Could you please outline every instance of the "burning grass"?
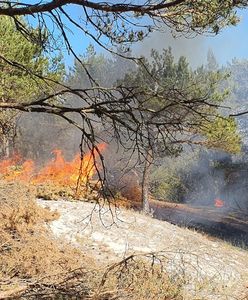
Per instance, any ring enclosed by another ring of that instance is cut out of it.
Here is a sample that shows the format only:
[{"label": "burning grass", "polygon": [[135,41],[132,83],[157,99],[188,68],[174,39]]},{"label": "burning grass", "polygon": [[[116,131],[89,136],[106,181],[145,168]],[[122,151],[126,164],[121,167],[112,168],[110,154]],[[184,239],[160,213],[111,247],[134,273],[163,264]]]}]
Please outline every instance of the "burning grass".
[{"label": "burning grass", "polygon": [[98,145],[96,149],[90,151],[82,156],[80,153],[76,154],[72,160],[67,160],[60,149],[56,149],[52,151],[54,157],[47,162],[43,167],[37,165],[36,162],[30,159],[25,160],[21,156],[17,154],[7,159],[0,161],[0,179],[10,183],[21,182],[34,187],[36,197],[48,200],[75,200],[94,201],[98,202],[100,198],[108,196],[111,203],[114,197],[115,205],[127,207],[133,207],[134,203],[141,201],[141,190],[139,185],[133,175],[127,174],[124,176],[120,176],[114,181],[108,180],[108,185],[106,188],[101,184],[101,180],[94,180],[95,174],[98,178],[101,170],[101,154],[107,146],[103,143]]},{"label": "burning grass", "polygon": [[53,150],[54,158],[50,160],[42,167],[37,166],[33,160],[25,160],[19,155],[14,155],[7,159],[0,161],[0,173],[3,180],[11,182],[15,181],[28,183],[33,185],[42,187],[45,185],[52,186],[54,190],[60,187],[61,191],[61,195],[69,196],[73,193],[74,197],[80,197],[80,193],[86,189],[87,184],[100,169],[100,165],[98,165],[100,151],[104,151],[105,147],[105,144],[99,144],[97,148],[83,155],[83,156],[79,153],[71,160],[66,160],[61,150],[57,149]]},{"label": "burning grass", "polygon": [[[92,179],[87,185],[85,179],[92,178],[91,170],[84,167],[84,161],[81,161],[81,168],[75,168],[70,166],[72,162],[68,162],[61,156],[61,152],[56,152],[55,159],[49,163],[35,175],[35,168],[33,163],[26,161],[18,165],[16,161],[6,164],[1,163],[1,172],[6,181],[0,181],[0,299],[15,297],[26,299],[70,299],[74,298],[79,299],[104,300],[108,299],[153,300],[178,300],[187,299],[183,297],[184,282],[178,274],[168,275],[161,262],[155,256],[149,257],[132,255],[106,269],[106,261],[97,264],[93,258],[54,238],[48,230],[47,223],[52,221],[59,217],[58,213],[49,210],[38,206],[35,200],[36,197],[48,199],[74,198],[85,198],[99,201],[99,189]],[[126,179],[123,191],[131,200],[139,198],[140,191],[135,184],[131,184],[132,180]],[[120,196],[117,204],[130,208],[134,203]],[[76,184],[76,177],[80,182],[80,190],[73,190]],[[91,162],[90,156],[86,157],[87,165]],[[206,299],[200,296],[196,299]],[[144,226],[142,226],[142,234],[144,231]]]}]

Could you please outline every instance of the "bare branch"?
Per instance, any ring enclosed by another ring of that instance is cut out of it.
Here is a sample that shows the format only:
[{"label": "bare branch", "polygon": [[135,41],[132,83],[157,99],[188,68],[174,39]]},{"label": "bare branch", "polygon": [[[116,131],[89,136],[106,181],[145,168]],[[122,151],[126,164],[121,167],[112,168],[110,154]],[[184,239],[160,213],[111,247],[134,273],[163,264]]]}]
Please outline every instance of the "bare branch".
[{"label": "bare branch", "polygon": [[145,14],[146,13],[148,14],[156,11],[176,6],[186,1],[185,0],[163,1],[157,4],[150,4],[148,3],[153,1],[147,1],[148,4],[143,5],[137,5],[121,3],[121,4],[102,3],[98,3],[90,1],[74,0],[56,0],[43,4],[39,2],[35,4],[29,5],[31,4],[23,4],[21,3],[18,5],[22,7],[17,7],[11,4],[16,2],[8,2],[10,7],[6,8],[0,8],[0,15],[16,16],[19,15],[32,15],[36,13],[51,12],[51,11],[69,4],[73,4],[78,5],[97,10],[105,12],[117,13],[118,12],[133,12]]}]

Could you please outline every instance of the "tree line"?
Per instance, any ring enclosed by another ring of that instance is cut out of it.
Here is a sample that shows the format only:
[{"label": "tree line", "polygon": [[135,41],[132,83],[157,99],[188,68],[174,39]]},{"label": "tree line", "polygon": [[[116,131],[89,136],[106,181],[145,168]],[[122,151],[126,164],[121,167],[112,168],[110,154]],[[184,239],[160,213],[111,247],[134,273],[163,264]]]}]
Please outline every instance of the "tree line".
[{"label": "tree line", "polygon": [[[218,34],[223,27],[236,24],[238,20],[236,8],[246,8],[246,1],[215,1],[148,1],[144,4],[106,3],[71,1],[54,1],[29,5],[4,0],[0,6],[1,30],[0,60],[1,86],[0,90],[1,104],[0,120],[2,147],[2,155],[8,156],[14,144],[12,141],[16,134],[16,121],[19,115],[18,111],[44,113],[57,116],[77,128],[82,134],[83,143],[90,151],[99,150],[97,144],[104,138],[107,142],[113,139],[127,151],[134,151],[137,155],[138,161],[144,165],[143,180],[143,197],[144,209],[148,210],[147,197],[147,187],[149,168],[157,157],[163,155],[178,155],[184,144],[204,145],[232,152],[239,152],[240,138],[236,131],[236,125],[233,119],[220,114],[219,107],[223,105],[227,92],[224,82],[227,78],[226,71],[216,69],[211,64],[192,70],[184,57],[175,60],[170,48],[160,53],[153,49],[149,58],[135,58],[129,49],[133,44],[142,40],[153,31],[162,30],[164,25],[169,26],[174,34],[184,34],[189,35],[207,32]],[[72,46],[64,23],[65,19],[71,27],[80,31],[113,55],[109,58],[101,54],[96,54],[93,47],[89,47],[85,55],[77,55]],[[65,74],[60,47],[62,43],[75,57],[74,67],[69,74]],[[83,10],[81,17],[83,21],[79,22],[78,16],[70,14],[66,8],[71,4],[79,5]],[[35,21],[31,25],[29,16],[34,17]],[[51,22],[57,30],[52,30]],[[103,168],[105,162],[101,156]]]}]

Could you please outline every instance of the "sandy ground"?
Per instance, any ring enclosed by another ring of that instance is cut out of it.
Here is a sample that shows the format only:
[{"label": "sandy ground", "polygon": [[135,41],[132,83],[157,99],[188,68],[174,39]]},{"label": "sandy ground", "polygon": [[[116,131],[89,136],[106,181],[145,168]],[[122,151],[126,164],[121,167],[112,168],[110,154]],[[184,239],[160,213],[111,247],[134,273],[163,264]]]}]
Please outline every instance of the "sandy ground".
[{"label": "sandy ground", "polygon": [[123,209],[110,211],[107,207],[100,208],[92,203],[83,202],[51,201],[38,200],[40,205],[56,210],[60,213],[60,218],[49,225],[52,232],[56,237],[65,240],[93,256],[101,263],[109,264],[130,254],[137,253],[160,252],[166,259],[166,269],[171,273],[184,278],[186,295],[192,295],[184,298],[195,299],[195,295],[201,296],[205,299],[248,299],[248,251],[231,246],[226,243],[185,228],[180,228],[167,222],[157,220],[139,213]]}]

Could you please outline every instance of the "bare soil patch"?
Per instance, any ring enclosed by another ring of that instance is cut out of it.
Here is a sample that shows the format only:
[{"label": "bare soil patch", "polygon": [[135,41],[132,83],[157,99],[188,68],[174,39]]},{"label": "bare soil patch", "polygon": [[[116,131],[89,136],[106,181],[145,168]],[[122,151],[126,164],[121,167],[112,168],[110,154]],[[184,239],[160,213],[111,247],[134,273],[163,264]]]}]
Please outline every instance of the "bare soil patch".
[{"label": "bare soil patch", "polygon": [[93,203],[61,201],[50,201],[38,200],[38,204],[58,211],[60,215],[59,219],[51,222],[49,226],[54,235],[58,238],[66,240],[84,252],[94,257],[99,263],[108,265],[130,255],[139,254],[144,256],[148,253],[154,253],[163,258],[164,267],[172,276],[176,276],[183,284],[183,299],[248,299],[247,289],[248,285],[248,252],[243,249],[236,248],[224,242],[210,238],[195,231],[173,225],[167,222],[157,220],[139,213],[122,208],[121,210],[111,210],[107,207],[100,207]]}]

